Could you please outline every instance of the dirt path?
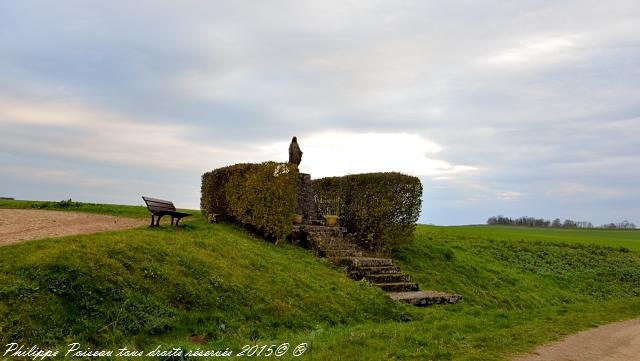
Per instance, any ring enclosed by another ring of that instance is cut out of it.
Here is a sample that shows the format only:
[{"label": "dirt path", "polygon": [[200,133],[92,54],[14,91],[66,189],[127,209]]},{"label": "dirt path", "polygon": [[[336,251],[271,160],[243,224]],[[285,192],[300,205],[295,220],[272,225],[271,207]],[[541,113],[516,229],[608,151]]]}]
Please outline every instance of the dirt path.
[{"label": "dirt path", "polygon": [[6,245],[28,240],[99,232],[132,228],[144,225],[148,222],[145,220],[85,213],[22,209],[0,209],[0,246]]},{"label": "dirt path", "polygon": [[640,319],[614,323],[578,333],[558,342],[538,347],[531,354],[520,356],[512,361],[633,361],[640,360]]}]

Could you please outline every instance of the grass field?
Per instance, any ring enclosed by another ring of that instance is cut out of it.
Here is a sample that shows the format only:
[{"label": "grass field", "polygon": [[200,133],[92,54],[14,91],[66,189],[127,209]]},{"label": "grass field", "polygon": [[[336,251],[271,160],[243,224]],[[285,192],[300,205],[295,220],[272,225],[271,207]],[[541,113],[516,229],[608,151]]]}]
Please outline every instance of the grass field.
[{"label": "grass field", "polygon": [[[424,288],[461,293],[465,299],[457,305],[415,308],[393,303],[382,292],[368,284],[347,279],[341,269],[334,268],[308,251],[288,245],[276,246],[251,236],[236,226],[206,223],[197,215],[180,228],[141,229],[27,242],[0,248],[0,341],[44,345],[61,348],[73,341],[94,349],[127,347],[152,351],[158,345],[196,349],[241,349],[243,345],[309,344],[309,350],[297,360],[507,360],[514,354],[569,333],[608,322],[640,316],[640,254],[631,245],[637,238],[606,238],[568,230],[555,239],[545,230],[492,227],[418,227],[415,242],[395,255],[402,269],[412,275]],[[117,206],[79,205],[75,210],[147,216],[144,209]],[[32,207],[31,203],[12,202],[12,207]]]},{"label": "grass field", "polygon": [[446,237],[461,238],[478,238],[495,240],[516,241],[545,241],[575,243],[581,243],[615,247],[624,247],[636,251],[640,251],[640,229],[627,230],[617,229],[567,229],[520,227],[512,226],[450,226],[446,227],[438,226],[421,226],[418,232],[428,237],[430,233],[440,238]]}]

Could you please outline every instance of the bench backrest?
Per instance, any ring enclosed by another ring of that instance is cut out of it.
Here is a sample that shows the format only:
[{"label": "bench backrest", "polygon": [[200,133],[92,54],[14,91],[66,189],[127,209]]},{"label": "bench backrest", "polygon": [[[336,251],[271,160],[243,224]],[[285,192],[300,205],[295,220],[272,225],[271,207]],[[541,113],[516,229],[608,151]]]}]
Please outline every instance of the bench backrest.
[{"label": "bench backrest", "polygon": [[171,201],[163,200],[144,196],[142,197],[146,204],[149,211],[153,212],[168,211],[177,211],[174,205]]}]

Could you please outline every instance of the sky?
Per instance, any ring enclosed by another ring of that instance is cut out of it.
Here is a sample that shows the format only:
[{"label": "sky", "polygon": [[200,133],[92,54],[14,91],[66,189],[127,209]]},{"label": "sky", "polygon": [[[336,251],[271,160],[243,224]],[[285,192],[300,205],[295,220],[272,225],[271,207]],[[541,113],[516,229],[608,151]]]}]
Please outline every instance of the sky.
[{"label": "sky", "polygon": [[0,196],[39,200],[73,200],[125,204],[142,204],[142,195],[172,200],[180,208],[199,208],[201,173],[223,166],[240,162],[287,161],[289,140],[296,135],[304,154],[300,170],[316,178],[377,171],[397,171],[420,177],[424,188],[420,222],[447,225],[484,223],[489,216],[498,215],[572,219],[601,223],[626,220],[640,224],[640,1],[625,1],[347,1],[51,1],[3,0],[0,4]]}]

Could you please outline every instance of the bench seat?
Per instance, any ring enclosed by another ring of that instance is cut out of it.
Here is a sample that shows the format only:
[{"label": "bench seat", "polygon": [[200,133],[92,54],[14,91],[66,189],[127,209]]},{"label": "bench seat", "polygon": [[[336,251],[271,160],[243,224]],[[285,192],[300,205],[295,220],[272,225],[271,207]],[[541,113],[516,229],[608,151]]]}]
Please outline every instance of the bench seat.
[{"label": "bench seat", "polygon": [[173,202],[144,196],[142,197],[146,204],[148,209],[152,214],[150,227],[159,226],[160,219],[164,216],[171,216],[171,224],[173,227],[175,220],[175,226],[177,226],[180,220],[185,217],[191,216],[191,214],[177,211],[175,206],[174,206]]}]

